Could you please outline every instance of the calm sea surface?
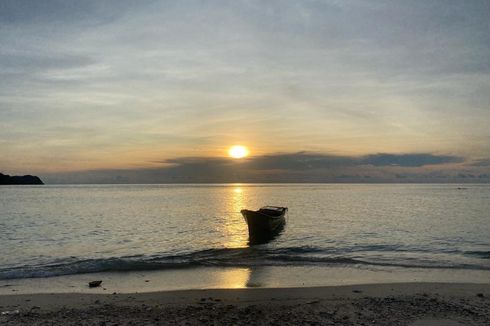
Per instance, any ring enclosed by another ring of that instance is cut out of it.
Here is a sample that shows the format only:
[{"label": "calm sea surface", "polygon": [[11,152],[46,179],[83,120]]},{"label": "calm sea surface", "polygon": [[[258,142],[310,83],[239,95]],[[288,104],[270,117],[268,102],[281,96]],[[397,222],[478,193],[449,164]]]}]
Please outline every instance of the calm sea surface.
[{"label": "calm sea surface", "polygon": [[[490,185],[327,185],[102,185],[72,186],[0,186],[0,279],[37,277],[107,271],[164,269],[197,266],[280,266],[298,265],[369,267],[385,266],[490,270]],[[247,229],[239,210],[245,208],[257,208],[266,204],[289,207],[288,222],[282,234],[270,243],[249,247]]]}]

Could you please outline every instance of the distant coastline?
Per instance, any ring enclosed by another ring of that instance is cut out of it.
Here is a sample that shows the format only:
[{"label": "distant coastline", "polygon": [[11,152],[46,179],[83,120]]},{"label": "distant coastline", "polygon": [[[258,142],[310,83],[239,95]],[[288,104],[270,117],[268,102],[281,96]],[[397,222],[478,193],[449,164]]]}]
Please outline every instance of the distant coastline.
[{"label": "distant coastline", "polygon": [[0,185],[44,185],[43,181],[39,178],[40,177],[30,175],[18,176],[13,176],[7,175],[0,173]]}]

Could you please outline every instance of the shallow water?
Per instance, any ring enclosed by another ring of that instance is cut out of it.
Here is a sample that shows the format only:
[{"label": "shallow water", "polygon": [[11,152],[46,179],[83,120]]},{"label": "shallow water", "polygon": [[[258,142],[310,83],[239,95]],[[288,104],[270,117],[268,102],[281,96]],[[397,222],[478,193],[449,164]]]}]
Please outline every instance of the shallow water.
[{"label": "shallow water", "polygon": [[[70,186],[0,186],[0,279],[51,276],[90,272],[179,268],[195,266],[227,266],[244,267],[267,266],[363,267],[432,268],[490,270],[490,185],[351,185],[329,184],[325,185],[104,185]],[[257,208],[266,204],[289,207],[288,220],[285,230],[278,238],[267,244],[249,247],[246,226],[239,211],[243,208]]]}]

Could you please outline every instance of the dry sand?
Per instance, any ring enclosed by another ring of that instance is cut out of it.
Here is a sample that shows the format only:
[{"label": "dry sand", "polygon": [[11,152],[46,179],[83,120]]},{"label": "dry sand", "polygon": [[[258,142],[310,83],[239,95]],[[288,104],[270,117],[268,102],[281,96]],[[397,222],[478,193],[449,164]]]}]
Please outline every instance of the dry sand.
[{"label": "dry sand", "polygon": [[490,325],[490,284],[409,283],[293,288],[220,289],[204,290],[189,290],[127,294],[101,294],[69,293],[47,294],[16,294],[0,296],[0,325],[198,325],[202,324],[215,325],[412,325],[416,326],[435,325]]}]

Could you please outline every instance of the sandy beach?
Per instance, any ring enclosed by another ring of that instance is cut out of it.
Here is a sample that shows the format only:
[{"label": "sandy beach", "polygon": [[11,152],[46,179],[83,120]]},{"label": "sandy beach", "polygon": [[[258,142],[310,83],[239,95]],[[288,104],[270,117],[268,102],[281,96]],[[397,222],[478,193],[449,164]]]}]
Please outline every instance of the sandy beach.
[{"label": "sandy beach", "polygon": [[192,325],[204,324],[215,325],[403,325],[490,325],[490,284],[408,283],[394,283],[392,284],[377,284],[321,287],[187,290],[159,292],[112,294],[62,293],[50,294],[12,294],[0,296],[0,324],[5,325]]}]

